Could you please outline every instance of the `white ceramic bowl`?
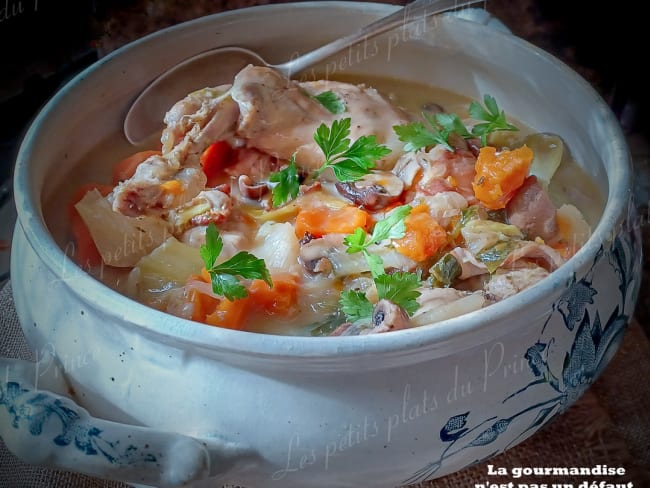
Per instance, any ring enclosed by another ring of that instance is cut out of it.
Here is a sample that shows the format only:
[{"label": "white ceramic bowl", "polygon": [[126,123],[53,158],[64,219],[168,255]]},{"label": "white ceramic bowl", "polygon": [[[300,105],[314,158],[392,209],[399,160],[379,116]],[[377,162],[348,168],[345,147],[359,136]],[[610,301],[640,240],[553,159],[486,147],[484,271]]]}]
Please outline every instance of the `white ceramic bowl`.
[{"label": "white ceramic bowl", "polygon": [[129,103],[154,73],[210,46],[239,44],[259,49],[270,61],[285,61],[299,47],[304,51],[392,11],[395,6],[354,2],[307,2],[257,7],[202,18],[144,38],[106,57],[76,77],[47,104],[27,133],[17,158],[15,192],[19,218],[12,249],[12,280],[16,306],[25,334],[41,361],[36,365],[4,360],[7,373],[0,384],[0,433],[11,450],[30,462],[149,485],[218,487],[227,482],[253,487],[394,487],[445,475],[495,455],[526,439],[570,406],[598,376],[619,345],[639,292],[641,250],[634,217],[630,215],[630,159],[620,130],[609,108],[587,83],[558,60],[512,35],[448,15],[374,40],[372,55],[342,57],[335,66],[350,64],[357,73],[390,73],[436,85],[473,97],[490,92],[507,112],[538,130],[558,132],[607,197],[606,208],[588,243],[564,266],[536,286],[488,308],[432,326],[377,335],[330,338],[306,338],[263,335],[202,326],[150,309],[114,292],[73,265],[52,238],[44,222],[42,206],[49,193],[92,146],[119,130]]}]

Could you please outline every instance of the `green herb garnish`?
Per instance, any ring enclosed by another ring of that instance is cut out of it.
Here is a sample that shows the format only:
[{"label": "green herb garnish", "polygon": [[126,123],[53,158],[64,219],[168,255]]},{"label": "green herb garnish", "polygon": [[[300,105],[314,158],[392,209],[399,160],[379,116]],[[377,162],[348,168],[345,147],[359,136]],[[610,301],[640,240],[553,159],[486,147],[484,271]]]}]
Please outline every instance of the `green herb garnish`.
[{"label": "green herb garnish", "polygon": [[[325,157],[325,161],[312,177],[317,178],[325,169],[331,168],[338,180],[342,182],[356,181],[370,172],[375,162],[391,152],[388,147],[378,144],[374,135],[362,136],[352,143],[349,138],[351,122],[350,117],[340,120],[335,120],[330,128],[321,123],[314,135],[314,139],[322,151]],[[287,167],[270,175],[269,181],[275,183],[272,192],[273,206],[279,206],[296,197],[299,192],[300,183],[294,154],[291,158]]]},{"label": "green herb garnish", "polygon": [[433,116],[426,113],[422,114],[426,123],[417,122],[392,127],[400,140],[405,143],[404,150],[409,152],[435,145],[441,145],[453,153],[454,149],[449,143],[449,138],[452,133],[464,138],[479,137],[483,146],[487,145],[487,135],[493,132],[502,130],[507,131],[518,131],[517,127],[507,122],[505,112],[499,109],[495,99],[489,95],[484,95],[485,108],[475,101],[471,102],[469,109],[469,117],[482,122],[475,125],[470,133],[457,115],[452,113],[438,113]]},{"label": "green herb garnish", "polygon": [[344,238],[344,242],[348,247],[346,252],[351,253],[362,252],[368,262],[373,278],[384,273],[383,263],[380,256],[369,254],[368,247],[373,244],[378,244],[382,241],[388,239],[398,239],[404,237],[406,230],[404,219],[408,216],[412,209],[411,205],[403,205],[396,208],[384,219],[376,223],[370,236],[361,228],[356,228],[355,231]]},{"label": "green herb garnish", "polygon": [[[379,299],[387,299],[401,307],[411,316],[419,306],[416,300],[420,293],[416,291],[420,284],[420,276],[414,273],[402,272],[386,274],[384,268],[383,261],[379,255],[371,254],[367,249],[373,244],[378,244],[387,239],[398,239],[404,237],[406,230],[404,220],[409,214],[412,208],[408,205],[403,205],[393,210],[386,218],[376,223],[370,236],[360,227],[344,238],[344,243],[348,246],[347,253],[362,252],[367,260],[371,273],[377,289]],[[339,302],[342,310],[350,321],[371,317],[374,307],[363,292],[351,290],[342,292]]]},{"label": "green herb garnish", "polygon": [[[398,272],[391,274],[383,274],[375,278],[375,283],[377,288],[379,300],[386,299],[391,301],[405,310],[410,316],[420,307],[417,299],[421,294],[417,289],[420,285],[420,277],[417,273],[403,272]],[[374,306],[368,299],[364,293],[359,291],[350,290],[342,292],[339,302],[342,310],[349,321],[354,322],[358,320],[365,319],[372,317]]]},{"label": "green herb garnish", "polygon": [[499,109],[495,99],[491,96],[486,94],[484,97],[485,108],[475,101],[470,104],[469,111],[470,117],[483,122],[476,125],[472,128],[472,136],[476,137],[480,137],[483,146],[487,146],[487,135],[493,132],[502,130],[507,131],[519,131],[517,127],[507,122],[505,112]]},{"label": "green herb garnish", "polygon": [[354,322],[361,319],[371,317],[373,312],[374,306],[367,298],[365,294],[360,291],[351,290],[342,292],[339,301],[342,310],[349,322]]},{"label": "green herb garnish", "polygon": [[211,279],[213,292],[218,295],[223,296],[231,301],[247,297],[248,293],[246,289],[240,282],[238,276],[247,279],[262,279],[271,287],[273,286],[272,279],[263,259],[258,258],[246,251],[240,251],[229,259],[219,264],[215,264],[223,248],[223,241],[214,223],[210,223],[206,230],[206,244],[200,247],[200,253]]},{"label": "green herb garnish", "polygon": [[323,123],[318,128],[315,134],[314,139],[322,151],[325,157],[325,162],[316,172],[316,176],[320,175],[326,168],[331,168],[338,180],[342,182],[355,181],[368,174],[373,167],[375,162],[391,152],[388,147],[378,144],[374,135],[361,136],[351,144],[349,137],[350,133],[351,119],[347,118],[339,120],[335,120],[330,128]]},{"label": "green herb garnish", "polygon": [[333,114],[339,114],[345,112],[346,108],[345,104],[341,98],[332,91],[326,91],[319,94],[311,97],[323,105],[327,110]]},{"label": "green herb garnish", "polygon": [[404,150],[408,152],[417,150],[435,145],[441,145],[449,151],[453,152],[454,148],[449,144],[448,139],[452,132],[456,133],[463,137],[469,137],[470,135],[460,119],[456,114],[439,113],[432,116],[423,112],[423,116],[427,124],[417,122],[393,127],[393,129],[398,136],[399,140],[405,143]]},{"label": "green herb garnish", "polygon": [[405,310],[411,317],[419,307],[417,299],[421,294],[417,289],[420,285],[421,278],[419,274],[407,272],[397,272],[392,274],[385,274],[380,276],[375,279],[379,299],[386,299],[391,301]]},{"label": "green herb garnish", "polygon": [[286,167],[279,171],[270,175],[269,180],[271,182],[277,183],[272,190],[272,200],[273,206],[279,206],[291,199],[295,199],[299,192],[300,184],[298,173],[295,161],[295,154],[293,154]]}]

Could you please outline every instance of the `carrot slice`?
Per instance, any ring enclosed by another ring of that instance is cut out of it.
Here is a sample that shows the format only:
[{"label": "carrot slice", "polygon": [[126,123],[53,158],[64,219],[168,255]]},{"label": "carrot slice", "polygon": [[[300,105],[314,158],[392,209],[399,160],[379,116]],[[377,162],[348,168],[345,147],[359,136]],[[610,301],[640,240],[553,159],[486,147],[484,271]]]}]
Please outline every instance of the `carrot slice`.
[{"label": "carrot slice", "polygon": [[316,207],[301,210],[296,217],[295,230],[296,236],[301,239],[307,232],[315,237],[321,237],[326,234],[333,233],[339,233],[348,234],[353,232],[358,226],[366,230],[371,221],[371,216],[365,211],[353,206],[345,206],[345,207],[334,209],[326,207]]},{"label": "carrot slice", "polygon": [[533,157],[533,151],[525,145],[519,148],[509,151],[502,151],[497,154],[496,148],[489,146],[481,147],[475,168],[476,174],[472,184],[476,198],[486,207],[493,210],[505,208],[508,202],[514,195],[517,189],[521,187],[528,173]]},{"label": "carrot slice", "polygon": [[232,301],[225,299],[221,300],[213,313],[209,314],[205,317],[205,323],[209,325],[238,330],[243,330],[245,326],[245,320],[248,314],[248,309],[250,297],[245,298]]},{"label": "carrot slice", "polygon": [[144,151],[137,152],[128,157],[123,159],[113,168],[112,179],[113,184],[115,185],[130,178],[134,175],[139,164],[154,155],[162,155],[161,151],[151,150],[146,150]]},{"label": "carrot slice", "polygon": [[411,212],[404,221],[406,229],[405,236],[393,242],[397,251],[417,262],[421,262],[437,253],[439,249],[446,245],[448,240],[446,231],[429,213],[428,205],[421,204],[414,207]]},{"label": "carrot slice", "polygon": [[268,315],[290,315],[295,309],[297,301],[298,291],[297,280],[295,276],[287,273],[288,274],[274,274],[272,278],[273,282],[273,287],[269,287],[267,283],[262,280],[254,280],[249,287],[249,296],[252,300],[251,303],[255,309]]},{"label": "carrot slice", "polygon": [[[240,330],[245,330],[247,321],[255,316],[265,316],[273,315],[288,316],[295,312],[298,295],[298,284],[297,277],[289,273],[275,273],[273,277],[273,287],[270,287],[264,280],[254,280],[247,286],[248,296],[244,298],[233,301],[204,294],[195,289],[191,290],[188,297],[193,306],[192,320],[215,326]],[[199,279],[210,283],[209,273],[204,268],[200,275],[191,277],[191,279]]]},{"label": "carrot slice", "polygon": [[200,163],[204,172],[208,180],[207,185],[209,188],[218,184],[218,179],[222,174],[223,168],[230,164],[233,160],[235,156],[235,152],[228,142],[222,140],[212,144],[201,154]]}]

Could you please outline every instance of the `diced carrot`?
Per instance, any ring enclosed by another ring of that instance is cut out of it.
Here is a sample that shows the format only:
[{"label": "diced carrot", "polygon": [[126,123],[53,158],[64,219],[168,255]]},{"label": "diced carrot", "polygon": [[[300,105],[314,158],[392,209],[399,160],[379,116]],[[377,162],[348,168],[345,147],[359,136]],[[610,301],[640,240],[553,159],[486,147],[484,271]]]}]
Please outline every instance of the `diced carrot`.
[{"label": "diced carrot", "polygon": [[201,271],[201,279],[207,283],[211,283],[211,277],[209,273],[205,267],[203,267]]},{"label": "diced carrot", "polygon": [[86,225],[81,217],[78,213],[71,216],[70,221],[70,227],[75,242],[74,255],[75,261],[81,266],[87,269],[100,265],[102,262],[102,258]]},{"label": "diced carrot", "polygon": [[104,196],[108,195],[113,188],[112,186],[93,183],[88,183],[81,186],[73,195],[67,207],[70,229],[75,242],[75,261],[81,266],[85,268],[90,268],[102,264],[102,259],[88,228],[76,209],[75,205],[85,196],[87,192],[96,189]]},{"label": "diced carrot", "polygon": [[112,181],[114,185],[115,185],[130,178],[134,175],[139,164],[154,155],[162,155],[161,151],[151,150],[147,150],[143,151],[137,152],[123,159],[113,168]]},{"label": "diced carrot", "polygon": [[176,194],[177,195],[183,192],[183,187],[182,183],[178,180],[174,179],[175,180],[170,180],[163,183],[160,186],[162,190],[168,193]]},{"label": "diced carrot", "polygon": [[207,187],[217,186],[219,177],[223,175],[223,168],[230,164],[233,160],[235,156],[235,152],[228,142],[222,140],[212,144],[201,154],[200,163],[204,172],[208,180]]},{"label": "diced carrot", "polygon": [[353,232],[358,226],[366,230],[371,221],[371,216],[365,211],[353,206],[347,206],[336,209],[324,207],[315,207],[301,210],[296,217],[295,230],[296,236],[300,239],[304,237],[305,233],[309,233],[315,237],[319,237],[331,233],[339,233],[348,234]]},{"label": "diced carrot", "polygon": [[297,301],[298,291],[297,280],[295,276],[287,273],[285,274],[274,274],[272,278],[273,283],[273,287],[269,287],[267,283],[262,280],[254,280],[251,284],[248,290],[252,306],[257,310],[269,315],[289,315],[295,308]]},{"label": "diced carrot", "polygon": [[248,308],[251,298],[247,297],[232,301],[225,299],[221,300],[213,313],[209,314],[205,317],[205,324],[231,329],[242,330],[245,328],[245,320],[248,313]]},{"label": "diced carrot", "polygon": [[[253,280],[247,288],[248,296],[244,298],[232,301],[204,294],[195,289],[191,290],[188,299],[193,305],[192,319],[210,325],[240,330],[245,330],[247,321],[260,319],[258,318],[271,315],[290,316],[296,309],[298,290],[297,278],[289,273],[275,273],[272,278],[273,282],[273,288],[262,280]],[[190,278],[210,282],[210,275],[204,267],[201,274]]]},{"label": "diced carrot", "polygon": [[218,299],[212,296],[202,293],[195,289],[191,289],[189,293],[188,299],[193,306],[192,311],[192,320],[205,323],[207,315],[214,313],[219,303]]},{"label": "diced carrot", "polygon": [[446,245],[448,240],[446,231],[430,214],[427,204],[421,204],[414,207],[411,212],[404,220],[406,231],[404,237],[398,239],[393,242],[397,251],[417,262],[423,261],[428,258],[433,256],[437,253],[439,249]]},{"label": "diced carrot", "polygon": [[533,151],[525,145],[519,148],[509,151],[502,151],[497,154],[496,148],[489,146],[481,147],[475,167],[476,174],[472,184],[475,196],[485,207],[494,210],[505,208],[508,202],[522,185],[528,173],[533,157]]}]

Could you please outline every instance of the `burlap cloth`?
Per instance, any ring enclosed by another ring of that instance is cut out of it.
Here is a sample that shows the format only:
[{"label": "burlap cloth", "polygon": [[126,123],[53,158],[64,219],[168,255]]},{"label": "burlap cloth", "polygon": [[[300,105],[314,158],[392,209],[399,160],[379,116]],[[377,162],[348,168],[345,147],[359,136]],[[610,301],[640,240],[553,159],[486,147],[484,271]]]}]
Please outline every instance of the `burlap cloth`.
[{"label": "burlap cloth", "polygon": [[[650,342],[636,321],[630,325],[621,347],[601,378],[561,417],[528,440],[491,460],[440,479],[417,485],[421,487],[450,488],[477,488],[477,484],[513,482],[514,488],[520,483],[547,483],[550,488],[552,482],[572,483],[574,488],[582,488],[583,481],[607,481],[606,488],[650,487],[650,349]],[[7,450],[0,440],[0,488],[128,488],[126,484],[95,479],[73,473],[45,469],[23,463]],[[21,332],[13,305],[10,283],[0,289],[0,356],[34,360],[33,356]],[[512,467],[591,467],[604,464],[611,467],[624,467],[626,472],[625,476],[560,478],[549,476],[532,476],[515,479],[511,476],[488,476],[488,463],[496,467],[506,467],[510,473]]]}]

